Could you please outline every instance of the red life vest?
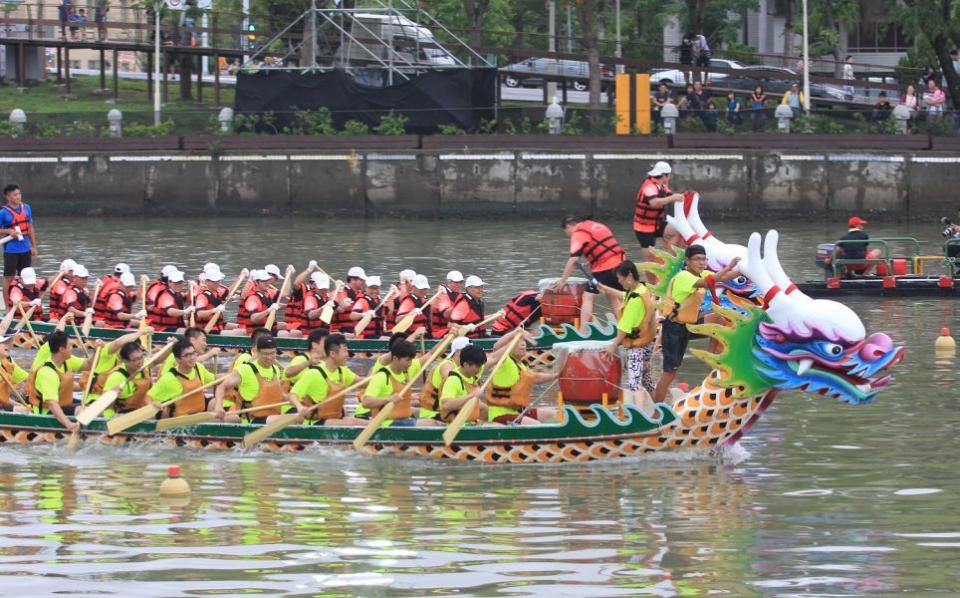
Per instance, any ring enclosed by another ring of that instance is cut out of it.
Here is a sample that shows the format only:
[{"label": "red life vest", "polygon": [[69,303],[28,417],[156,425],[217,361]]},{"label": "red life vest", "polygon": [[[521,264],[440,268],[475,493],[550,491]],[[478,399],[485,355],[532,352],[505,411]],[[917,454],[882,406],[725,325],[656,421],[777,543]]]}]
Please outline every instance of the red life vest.
[{"label": "red life vest", "polygon": [[450,290],[445,287],[445,291],[432,306],[432,329],[433,333],[437,338],[441,338],[447,334],[449,319],[441,313],[445,311],[451,313],[454,306],[459,300],[462,295],[459,292]]},{"label": "red life vest", "polygon": [[125,288],[119,286],[103,301],[104,311],[102,318],[106,327],[111,328],[125,328],[129,326],[129,321],[119,320],[118,312],[110,308],[109,304],[114,296],[119,296],[123,304],[122,313],[131,313],[133,304],[134,296],[128,295]]},{"label": "red life vest", "polygon": [[[71,285],[65,293],[61,301],[61,307],[64,313],[71,307],[83,311],[90,307],[91,303],[90,297],[86,289],[77,287]],[[75,294],[76,299],[75,303],[67,303],[66,298],[66,294],[71,291]]]},{"label": "red life vest", "polygon": [[[363,331],[359,338],[377,338],[384,334],[384,315],[386,307],[381,305],[370,322]],[[372,297],[368,294],[364,294],[357,300],[352,312],[362,314],[367,311],[374,310],[380,304],[380,299]]]},{"label": "red life vest", "polygon": [[[427,299],[423,299],[413,294],[409,294],[402,299],[397,310],[395,319],[399,320],[409,313],[425,304]],[[432,338],[431,327],[432,312],[432,307],[427,307],[415,317],[414,322],[408,330],[408,332],[412,332],[422,326],[427,330],[426,338]]]},{"label": "red life vest", "polygon": [[65,293],[70,287],[70,282],[64,277],[62,277],[53,287],[50,292],[49,305],[50,318],[59,320],[64,315],[65,310],[62,304],[63,297]]},{"label": "red life vest", "polygon": [[653,198],[662,198],[673,194],[666,184],[661,184],[649,176],[641,185],[636,200],[636,206],[633,224],[634,231],[644,233],[656,233],[665,220],[665,212],[663,207],[657,208],[650,206],[646,192],[651,189],[657,190]]},{"label": "red life vest", "polygon": [[284,309],[284,320],[288,330],[293,330],[302,328],[306,321],[303,310],[306,290],[306,285],[302,285],[291,293],[287,304]]},{"label": "red life vest", "polygon": [[624,259],[624,252],[609,227],[598,222],[587,220],[578,223],[574,229],[574,233],[579,232],[585,233],[591,238],[583,247],[582,255],[586,258],[592,270],[597,272],[609,270],[620,264]]},{"label": "red life vest", "polygon": [[148,308],[156,303],[157,296],[166,286],[165,282],[159,279],[155,279],[149,283],[146,293],[146,300]]},{"label": "red life vest", "polygon": [[541,310],[539,301],[526,301],[521,305],[522,300],[532,297],[536,297],[538,291],[528,290],[520,293],[508,301],[504,308],[504,316],[495,321],[492,328],[495,333],[501,334],[509,331],[523,324],[528,326],[536,317],[532,312]]},{"label": "red life vest", "polygon": [[[32,291],[18,279],[11,287],[9,298],[11,305],[18,302],[28,303],[39,297],[47,285],[47,280],[39,277]],[[42,304],[33,312],[30,318],[31,321],[44,321],[44,312]],[[26,312],[29,308],[24,306]]]},{"label": "red life vest", "polygon": [[98,295],[94,299],[94,308],[95,316],[99,319],[107,319],[109,310],[107,309],[106,302],[109,296],[113,294],[118,289],[122,288],[118,280],[112,276],[108,275],[101,279],[102,286]]},{"label": "red life vest", "polygon": [[21,205],[19,213],[9,206],[5,205],[4,208],[12,215],[12,221],[9,228],[14,228],[19,226],[23,237],[28,238],[32,223],[32,222],[24,205]]},{"label": "red life vest", "polygon": [[347,331],[351,331],[356,324],[349,318],[352,311],[353,304],[355,304],[358,297],[358,293],[350,287],[343,289],[345,296],[351,300],[351,305],[344,311],[338,303],[330,325],[331,332],[338,332],[342,333]]},{"label": "red life vest", "polygon": [[[219,306],[224,302],[229,291],[226,287],[219,285],[215,291],[206,288],[201,291],[197,298],[203,297],[206,304],[200,307],[200,301],[196,301],[198,304],[198,311],[206,311]],[[221,315],[211,330],[214,333],[220,333],[224,328],[224,317]],[[212,317],[210,316],[203,318],[196,316],[195,320],[198,327],[204,328]]]},{"label": "red life vest", "polygon": [[[151,326],[163,331],[174,330],[184,325],[182,316],[172,316],[167,313],[170,308],[183,309],[185,304],[185,299],[183,295],[176,293],[165,286],[157,295],[155,303],[148,308],[148,319]],[[174,305],[169,305],[161,309],[159,304],[166,295],[172,298]]]},{"label": "red life vest", "polygon": [[[304,332],[308,334],[314,330],[321,328],[325,328],[329,325],[321,321],[319,311],[314,318],[309,317],[309,311],[322,309],[329,299],[329,293],[325,290],[311,289],[307,289],[304,297],[303,314],[304,322],[302,326]],[[309,310],[307,306],[308,298],[310,305]]]},{"label": "red life vest", "polygon": [[[259,291],[254,291],[239,305],[237,316],[237,325],[250,333],[260,325],[254,324],[251,318],[253,313],[258,313],[265,310],[273,303],[269,301],[266,293]],[[256,297],[259,304],[257,308],[252,312],[247,309],[246,304],[250,297]]]},{"label": "red life vest", "polygon": [[[478,324],[484,320],[484,305],[482,300],[477,300],[465,293],[459,297],[452,310],[450,322],[462,325]],[[467,338],[477,338],[485,336],[485,329],[478,328],[466,334]]]}]

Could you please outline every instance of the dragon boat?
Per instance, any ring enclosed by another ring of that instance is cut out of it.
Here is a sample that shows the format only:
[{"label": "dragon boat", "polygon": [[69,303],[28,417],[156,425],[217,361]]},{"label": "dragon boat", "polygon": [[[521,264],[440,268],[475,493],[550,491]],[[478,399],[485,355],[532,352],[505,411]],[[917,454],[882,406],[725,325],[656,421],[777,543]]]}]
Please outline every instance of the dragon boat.
[{"label": "dragon boat", "polygon": [[[444,428],[380,428],[361,449],[371,455],[441,459],[491,463],[530,463],[599,461],[661,452],[713,450],[736,443],[773,403],[780,391],[793,390],[815,393],[852,405],[870,403],[892,378],[886,371],[901,359],[905,352],[881,331],[868,335],[859,317],[848,307],[835,301],[809,298],[792,284],[778,261],[776,231],[769,231],[765,239],[755,232],[746,246],[714,247],[717,260],[726,252],[746,255],[739,267],[752,291],[726,305],[712,307],[727,319],[727,324],[691,325],[691,331],[718,339],[723,347],[716,353],[695,349],[691,352],[712,367],[700,385],[674,398],[672,405],[659,404],[646,411],[628,404],[605,408],[596,404],[580,409],[565,405],[561,423],[526,426],[467,426],[447,445],[443,438]],[[124,445],[147,441],[199,449],[224,450],[242,446],[242,437],[259,426],[242,424],[203,424],[188,428],[157,431],[154,422],[143,422],[112,436],[107,434],[105,420],[95,420],[81,432],[87,443]],[[362,432],[359,427],[288,426],[257,446],[266,451],[300,451],[319,446],[346,447]],[[0,442],[30,444],[62,442],[68,434],[52,416],[0,413]],[[681,253],[661,252],[663,263],[650,265],[663,287],[678,268]]]}]

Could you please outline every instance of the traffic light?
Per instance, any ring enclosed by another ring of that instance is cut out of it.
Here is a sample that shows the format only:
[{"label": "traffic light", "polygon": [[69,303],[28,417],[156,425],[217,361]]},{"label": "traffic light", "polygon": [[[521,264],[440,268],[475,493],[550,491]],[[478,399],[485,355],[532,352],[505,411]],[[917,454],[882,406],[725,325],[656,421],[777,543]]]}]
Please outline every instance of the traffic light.
[{"label": "traffic light", "polygon": [[247,27],[247,37],[248,41],[252,42],[256,41],[257,36],[256,35],[255,25],[253,23],[249,23]]}]

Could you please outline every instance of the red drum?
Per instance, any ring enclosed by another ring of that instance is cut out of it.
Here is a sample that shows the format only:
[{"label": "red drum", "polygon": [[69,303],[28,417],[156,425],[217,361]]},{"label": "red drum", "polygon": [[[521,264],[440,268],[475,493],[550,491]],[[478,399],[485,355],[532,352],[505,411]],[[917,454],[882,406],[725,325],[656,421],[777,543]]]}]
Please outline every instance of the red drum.
[{"label": "red drum", "polygon": [[620,358],[607,352],[605,348],[609,345],[609,341],[577,341],[553,344],[552,350],[556,358],[561,365],[559,381],[559,386],[565,401],[577,403],[600,403],[604,393],[611,404],[619,400],[620,393],[619,389],[622,372]]},{"label": "red drum", "polygon": [[543,295],[541,301],[541,312],[544,322],[549,325],[557,325],[565,323],[573,324],[580,316],[580,309],[582,301],[582,296],[588,282],[586,279],[570,277],[559,291],[548,290],[558,279],[554,278],[540,280],[538,286]]},{"label": "red drum", "polygon": [[[891,261],[893,270],[892,275],[901,276],[907,274],[907,258],[893,258]],[[876,272],[878,276],[884,276],[891,275],[891,273],[887,271],[886,264],[882,263],[876,265]]]}]

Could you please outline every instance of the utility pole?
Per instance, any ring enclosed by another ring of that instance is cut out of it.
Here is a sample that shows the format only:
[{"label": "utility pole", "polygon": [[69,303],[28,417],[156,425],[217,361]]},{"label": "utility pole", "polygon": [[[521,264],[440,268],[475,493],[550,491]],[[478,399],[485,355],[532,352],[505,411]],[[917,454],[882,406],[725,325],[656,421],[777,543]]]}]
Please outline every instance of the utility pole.
[{"label": "utility pole", "polygon": [[[616,0],[615,7],[615,33],[616,37],[615,50],[615,58],[622,58],[621,33],[621,4],[620,0]],[[624,68],[622,64],[618,64],[616,67],[616,73],[624,73]]]},{"label": "utility pole", "polygon": [[810,106],[810,90],[809,67],[808,18],[808,0],[802,0],[803,39],[803,46],[802,50],[803,56],[803,67],[802,71],[803,83],[803,94],[804,98],[803,105],[805,111],[809,114]]},{"label": "utility pole", "polygon": [[154,3],[155,13],[155,37],[154,60],[154,125],[159,127],[161,120],[161,95],[160,64],[161,60],[160,51],[160,10],[163,5],[163,0],[158,0]]},{"label": "utility pole", "polygon": [[[556,0],[548,0],[548,16],[549,20],[548,31],[548,51],[555,54],[557,50],[556,41]],[[557,84],[555,80],[551,80],[546,83],[545,88],[545,103],[550,104],[556,95],[556,90]],[[555,75],[558,73],[558,64],[556,58],[551,58],[549,72]]]}]

